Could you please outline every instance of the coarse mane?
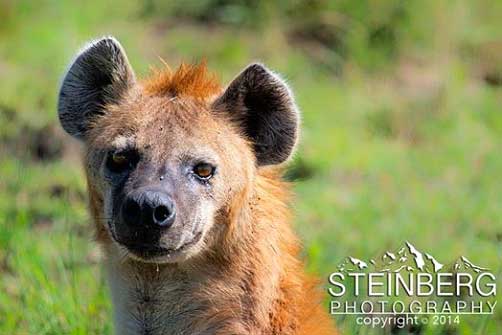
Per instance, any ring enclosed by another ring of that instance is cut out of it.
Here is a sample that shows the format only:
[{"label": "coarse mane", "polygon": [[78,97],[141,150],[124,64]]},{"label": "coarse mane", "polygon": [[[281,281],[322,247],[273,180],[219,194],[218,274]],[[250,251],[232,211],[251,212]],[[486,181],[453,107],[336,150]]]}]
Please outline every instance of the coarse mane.
[{"label": "coarse mane", "polygon": [[161,69],[156,68],[152,69],[152,75],[143,82],[143,86],[146,93],[150,95],[154,95],[189,96],[201,99],[205,99],[219,93],[221,89],[217,76],[207,70],[206,62],[203,61],[197,64],[190,64],[182,63],[174,73],[164,61],[165,66]]}]

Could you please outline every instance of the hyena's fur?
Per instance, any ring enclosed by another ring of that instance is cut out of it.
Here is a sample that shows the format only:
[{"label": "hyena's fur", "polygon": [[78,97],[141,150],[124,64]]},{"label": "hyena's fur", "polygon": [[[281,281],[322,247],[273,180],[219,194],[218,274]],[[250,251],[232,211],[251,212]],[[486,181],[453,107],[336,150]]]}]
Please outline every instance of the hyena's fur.
[{"label": "hyena's fur", "polygon": [[[104,248],[115,313],[116,334],[280,334],[289,335],[334,334],[329,317],[322,306],[320,294],[313,279],[306,275],[299,254],[299,243],[290,226],[289,202],[289,186],[281,180],[281,168],[275,165],[287,160],[297,140],[298,114],[289,90],[283,81],[260,65],[252,65],[233,81],[224,92],[206,72],[204,66],[183,66],[175,72],[161,71],[145,81],[137,82],[119,42],[106,38],[92,44],[81,52],[71,67],[63,83],[60,95],[59,110],[62,125],[69,133],[83,141],[87,152],[85,159],[92,218],[96,225],[97,239]],[[153,182],[156,171],[165,165],[169,157],[207,147],[217,158],[219,173],[206,196],[185,203],[177,199],[182,222],[171,227],[165,242],[179,245],[193,237],[194,231],[199,228],[204,238],[187,250],[181,250],[179,258],[148,260],[135,257],[114,239],[113,227],[117,224],[114,189],[103,175],[103,160],[110,148],[132,143],[146,158],[130,176],[124,187]],[[266,113],[250,121],[249,114]],[[184,213],[183,205],[190,207]]]}]

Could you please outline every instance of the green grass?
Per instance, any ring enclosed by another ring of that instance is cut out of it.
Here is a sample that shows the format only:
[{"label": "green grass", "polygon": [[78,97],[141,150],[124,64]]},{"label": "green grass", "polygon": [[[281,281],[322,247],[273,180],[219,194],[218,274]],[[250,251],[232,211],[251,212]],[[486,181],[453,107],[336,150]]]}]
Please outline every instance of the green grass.
[{"label": "green grass", "polygon": [[[31,134],[46,125],[56,124],[56,96],[59,80],[75,51],[88,39],[111,33],[122,41],[136,70],[145,76],[150,65],[159,65],[158,55],[172,64],[205,58],[225,83],[250,61],[261,60],[284,74],[292,86],[303,113],[302,141],[290,173],[305,176],[296,182],[295,225],[304,240],[308,270],[326,277],[346,255],[369,258],[408,240],[445,262],[466,254],[473,262],[494,269],[502,279],[502,207],[499,202],[502,191],[502,116],[501,112],[502,88],[488,85],[482,80],[482,72],[502,66],[502,56],[485,58],[481,47],[501,36],[502,24],[496,13],[502,12],[501,3],[460,1],[436,3],[432,1],[414,2],[400,9],[399,2],[330,2],[309,14],[316,19],[329,12],[340,19],[340,49],[299,41],[284,32],[312,27],[309,19],[292,25],[299,18],[293,14],[282,15],[281,7],[264,6],[256,13],[245,7],[225,8],[218,22],[194,23],[189,14],[206,10],[203,6],[179,12],[179,6],[161,6],[152,15],[146,2],[120,2],[88,1],[78,4],[67,1],[0,1],[0,206],[0,334],[108,334],[112,333],[110,301],[86,209],[84,177],[76,154],[65,152],[62,159],[42,161],[33,158]],[[463,317],[456,334],[493,334],[502,327],[502,307],[491,318]],[[339,321],[339,327],[348,333],[369,333],[349,319]],[[376,45],[365,37],[374,35],[374,27],[390,27],[392,32],[378,36]],[[441,329],[427,329],[426,334],[440,333]]]}]

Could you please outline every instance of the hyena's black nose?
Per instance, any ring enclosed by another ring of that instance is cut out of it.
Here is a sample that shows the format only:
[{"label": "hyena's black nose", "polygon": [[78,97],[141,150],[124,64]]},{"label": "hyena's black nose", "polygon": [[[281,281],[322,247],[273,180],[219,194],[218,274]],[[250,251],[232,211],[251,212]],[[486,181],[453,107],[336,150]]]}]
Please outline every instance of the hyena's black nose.
[{"label": "hyena's black nose", "polygon": [[164,228],[168,228],[174,223],[175,215],[175,207],[170,196],[164,192],[156,190],[140,190],[132,193],[126,198],[122,207],[122,214],[124,222],[131,226],[137,225],[146,226],[151,226]]}]

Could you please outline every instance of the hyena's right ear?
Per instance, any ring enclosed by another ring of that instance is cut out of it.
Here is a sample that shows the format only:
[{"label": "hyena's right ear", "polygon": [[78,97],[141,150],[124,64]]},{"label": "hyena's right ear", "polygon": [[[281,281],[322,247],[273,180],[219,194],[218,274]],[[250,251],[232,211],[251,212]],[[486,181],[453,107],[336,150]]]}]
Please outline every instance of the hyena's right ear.
[{"label": "hyena's right ear", "polygon": [[92,42],[81,51],[70,66],[68,71],[62,82],[59,94],[58,107],[59,119],[63,128],[71,135],[79,139],[84,139],[91,122],[96,116],[103,114],[103,108],[106,104],[115,102],[135,83],[135,76],[124,51],[119,42],[112,37],[106,37],[99,40]]}]

